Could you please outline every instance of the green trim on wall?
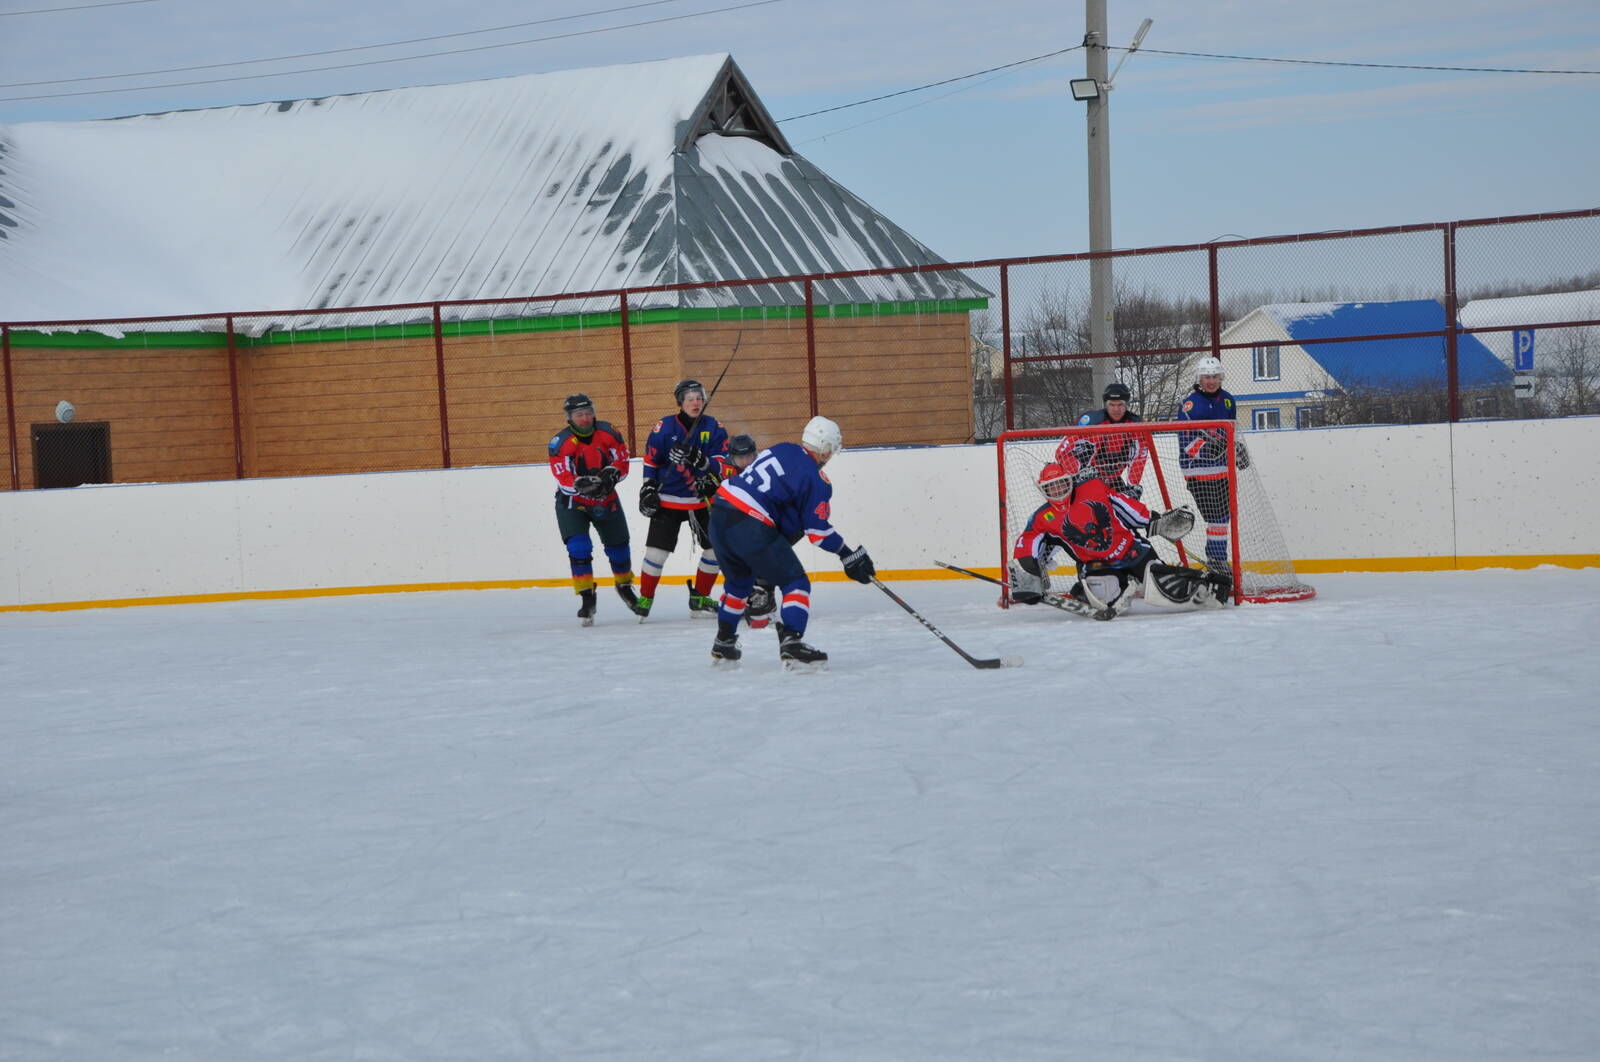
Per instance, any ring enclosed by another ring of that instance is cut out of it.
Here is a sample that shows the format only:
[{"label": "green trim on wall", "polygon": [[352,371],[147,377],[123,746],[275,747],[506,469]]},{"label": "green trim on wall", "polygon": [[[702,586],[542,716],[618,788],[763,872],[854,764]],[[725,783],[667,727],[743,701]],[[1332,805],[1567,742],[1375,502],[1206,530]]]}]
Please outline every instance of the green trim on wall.
[{"label": "green trim on wall", "polygon": [[[18,330],[12,332],[13,347],[91,349],[227,348],[226,335],[214,332],[132,332],[116,338],[97,332],[46,332]],[[569,331],[621,327],[620,311],[446,322],[441,327],[445,339],[523,333]],[[431,321],[399,324],[295,330],[254,336],[235,334],[235,346],[240,349],[307,343],[393,340],[432,337]],[[806,311],[803,306],[647,309],[630,312],[629,325],[713,321],[775,321],[804,320]],[[962,313],[987,308],[986,298],[970,298],[813,306],[818,320],[941,313]]]}]

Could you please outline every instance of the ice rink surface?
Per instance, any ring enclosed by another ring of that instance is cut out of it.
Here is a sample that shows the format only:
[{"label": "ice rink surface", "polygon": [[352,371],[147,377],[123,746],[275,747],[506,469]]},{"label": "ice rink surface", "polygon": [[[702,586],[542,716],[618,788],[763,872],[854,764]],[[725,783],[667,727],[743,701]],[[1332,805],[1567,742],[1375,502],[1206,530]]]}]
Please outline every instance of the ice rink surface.
[{"label": "ice rink surface", "polygon": [[766,1060],[1590,1060],[1600,1050],[1600,571],[1539,570],[1314,577],[1316,601],[1172,616],[1136,610],[1103,625],[1043,608],[996,610],[992,588],[972,581],[894,583],[907,599],[974,655],[1022,654],[1018,670],[974,671],[871,586],[820,584],[808,639],[834,656],[828,674],[785,675],[770,631],[745,635],[746,664],[732,673],[707,667],[713,624],[688,618],[680,584],[642,626],[605,590],[596,627],[579,629],[571,592],[548,590],[416,594],[0,615],[0,1060]]}]

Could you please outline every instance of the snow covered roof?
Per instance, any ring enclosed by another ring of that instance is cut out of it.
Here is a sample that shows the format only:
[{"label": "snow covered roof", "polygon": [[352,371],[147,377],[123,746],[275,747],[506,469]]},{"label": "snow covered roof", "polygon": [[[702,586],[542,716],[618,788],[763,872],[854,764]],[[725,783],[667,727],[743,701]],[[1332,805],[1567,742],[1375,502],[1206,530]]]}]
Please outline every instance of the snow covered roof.
[{"label": "snow covered roof", "polygon": [[[1281,328],[1287,338],[1294,341],[1443,330],[1445,323],[1442,304],[1431,299],[1374,302],[1271,304],[1258,309]],[[1353,340],[1349,342],[1311,344],[1301,348],[1343,386],[1362,384],[1391,387],[1442,384],[1446,376],[1444,336],[1389,340]],[[1462,388],[1510,384],[1510,371],[1483,343],[1468,333],[1457,337],[1459,377]]]},{"label": "snow covered roof", "polygon": [[1537,325],[1567,322],[1600,320],[1600,289],[1506,297],[1473,299],[1460,310],[1460,319],[1463,325],[1470,328],[1519,325]]},{"label": "snow covered roof", "polygon": [[[716,55],[277,103],[142,115],[126,119],[0,125],[0,321],[36,321],[506,298],[710,280],[937,263],[932,251],[793,152],[729,55]],[[817,285],[818,303],[981,297],[988,294],[955,272]],[[802,301],[796,291],[744,290],[658,294],[643,306],[699,306]]]}]

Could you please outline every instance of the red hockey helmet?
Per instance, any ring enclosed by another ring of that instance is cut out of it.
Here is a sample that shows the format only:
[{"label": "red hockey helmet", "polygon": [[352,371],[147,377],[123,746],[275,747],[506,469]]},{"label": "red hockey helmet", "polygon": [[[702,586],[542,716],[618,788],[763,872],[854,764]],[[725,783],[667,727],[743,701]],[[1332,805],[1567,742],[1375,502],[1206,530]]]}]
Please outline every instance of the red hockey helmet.
[{"label": "red hockey helmet", "polygon": [[1051,501],[1060,501],[1070,496],[1074,483],[1073,474],[1056,461],[1047,464],[1040,470],[1037,481],[1040,491]]}]

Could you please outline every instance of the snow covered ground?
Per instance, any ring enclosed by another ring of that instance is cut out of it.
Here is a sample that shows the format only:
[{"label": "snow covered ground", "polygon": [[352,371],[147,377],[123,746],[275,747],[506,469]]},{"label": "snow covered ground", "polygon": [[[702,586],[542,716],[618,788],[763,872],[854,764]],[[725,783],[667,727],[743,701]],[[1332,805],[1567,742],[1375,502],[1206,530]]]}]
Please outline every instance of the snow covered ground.
[{"label": "snow covered ground", "polygon": [[901,593],[972,653],[1024,655],[1019,670],[974,671],[870,586],[819,585],[810,640],[834,655],[827,675],[781,673],[771,632],[746,635],[746,666],[727,674],[706,667],[712,625],[681,614],[681,587],[641,627],[607,594],[597,627],[578,629],[568,591],[417,594],[0,616],[0,1060],[610,1059],[1595,1060],[1600,1049],[1600,571],[1545,570],[1318,577],[1315,602],[1166,616],[1140,611],[1103,625],[1044,609],[995,610],[991,588],[975,582],[901,583]]}]

